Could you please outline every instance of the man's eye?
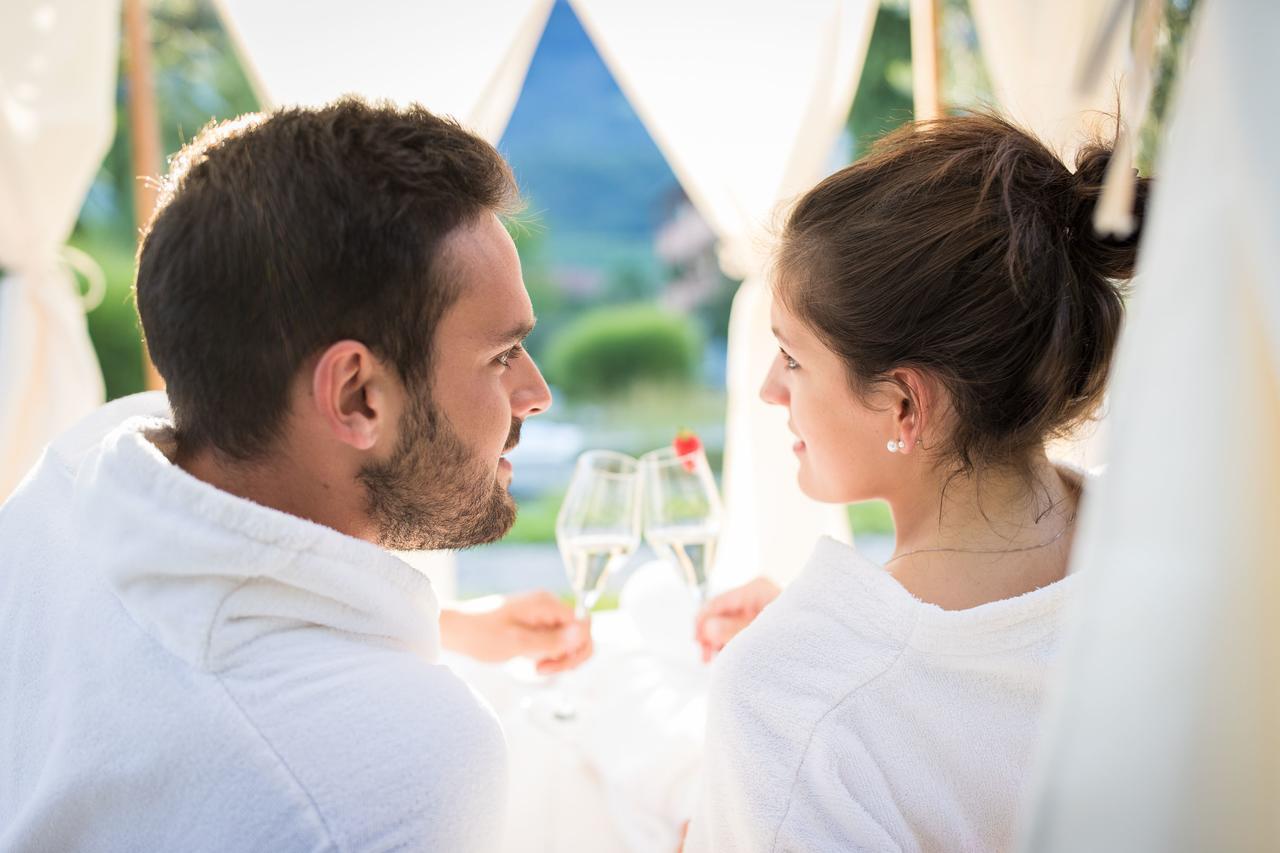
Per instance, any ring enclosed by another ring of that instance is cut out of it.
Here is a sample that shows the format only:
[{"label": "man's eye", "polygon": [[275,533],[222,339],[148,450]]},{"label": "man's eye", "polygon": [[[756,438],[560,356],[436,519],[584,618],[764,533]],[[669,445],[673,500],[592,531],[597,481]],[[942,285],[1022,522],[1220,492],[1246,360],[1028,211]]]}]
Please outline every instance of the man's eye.
[{"label": "man's eye", "polygon": [[523,348],[521,344],[517,344],[512,347],[501,354],[497,359],[498,363],[505,367],[509,366],[509,362],[514,359],[518,359],[523,353]]},{"label": "man's eye", "polygon": [[783,358],[786,369],[791,370],[799,369],[799,364],[784,350],[780,348],[779,351]]}]

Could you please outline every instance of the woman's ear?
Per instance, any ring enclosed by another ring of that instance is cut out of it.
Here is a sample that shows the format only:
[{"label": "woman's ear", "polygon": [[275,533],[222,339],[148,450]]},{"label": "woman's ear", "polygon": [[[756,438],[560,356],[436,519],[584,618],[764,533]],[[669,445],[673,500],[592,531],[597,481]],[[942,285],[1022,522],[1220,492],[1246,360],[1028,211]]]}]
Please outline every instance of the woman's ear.
[{"label": "woman's ear", "polygon": [[353,340],[343,340],[330,345],[319,357],[312,372],[312,405],[332,437],[358,450],[369,450],[375,445],[390,421],[389,402],[385,387],[386,371],[365,345]]},{"label": "woman's ear", "polygon": [[937,426],[938,403],[941,398],[941,391],[936,381],[926,373],[915,368],[899,368],[889,374],[899,390],[899,394],[895,395],[895,419],[898,432],[903,444],[899,452],[906,454],[928,446],[925,441],[926,431]]}]

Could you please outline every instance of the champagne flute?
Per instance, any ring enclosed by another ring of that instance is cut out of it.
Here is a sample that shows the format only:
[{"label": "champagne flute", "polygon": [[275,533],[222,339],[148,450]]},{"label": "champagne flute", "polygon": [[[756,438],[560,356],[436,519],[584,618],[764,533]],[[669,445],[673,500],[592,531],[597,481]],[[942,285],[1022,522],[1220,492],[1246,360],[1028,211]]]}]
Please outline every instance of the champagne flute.
[{"label": "champagne flute", "polygon": [[[556,537],[575,596],[575,615],[583,620],[598,600],[608,574],[620,568],[639,545],[641,533],[640,481],[636,459],[625,454],[602,450],[586,451],[579,457],[563,504],[557,517]],[[561,720],[574,719],[576,712],[566,698],[562,700],[554,715]]]},{"label": "champagne flute", "polygon": [[643,484],[644,522],[645,537],[656,553],[676,567],[692,588],[697,606],[703,604],[707,596],[708,574],[714,562],[721,524],[722,510],[719,494],[702,447],[680,451],[672,446],[646,453],[639,461]]}]

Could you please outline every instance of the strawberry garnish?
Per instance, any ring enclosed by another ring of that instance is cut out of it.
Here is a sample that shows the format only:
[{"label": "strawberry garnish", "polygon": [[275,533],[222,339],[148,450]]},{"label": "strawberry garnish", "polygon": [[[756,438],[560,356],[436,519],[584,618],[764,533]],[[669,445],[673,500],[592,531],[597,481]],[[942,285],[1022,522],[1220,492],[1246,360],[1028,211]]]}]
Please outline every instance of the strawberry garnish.
[{"label": "strawberry garnish", "polygon": [[687,471],[694,472],[696,464],[693,454],[702,449],[702,444],[695,433],[687,429],[680,429],[673,442],[673,447],[677,456],[682,458],[682,464]]}]

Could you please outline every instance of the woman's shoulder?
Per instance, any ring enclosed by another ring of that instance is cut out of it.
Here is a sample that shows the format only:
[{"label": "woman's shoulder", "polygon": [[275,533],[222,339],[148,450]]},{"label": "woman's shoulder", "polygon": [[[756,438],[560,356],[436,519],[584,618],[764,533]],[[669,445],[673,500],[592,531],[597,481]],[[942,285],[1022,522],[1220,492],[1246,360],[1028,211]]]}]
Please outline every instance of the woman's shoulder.
[{"label": "woman's shoulder", "polygon": [[820,716],[861,685],[887,670],[900,655],[912,633],[918,605],[884,570],[849,546],[824,537],[820,541],[804,570],[760,616],[725,648],[712,673],[713,691],[761,707],[783,707],[789,716]]},{"label": "woman's shoulder", "polygon": [[[707,804],[692,838],[700,831],[718,839],[737,838],[739,848],[774,844],[791,808],[800,771],[812,753],[855,755],[858,731],[843,727],[836,737],[816,736],[823,725],[851,697],[893,668],[901,658],[912,630],[914,603],[880,568],[846,545],[823,539],[799,577],[742,632],[729,643],[713,665],[708,705],[705,779]],[[825,849],[832,845],[805,843],[804,849]]]}]

